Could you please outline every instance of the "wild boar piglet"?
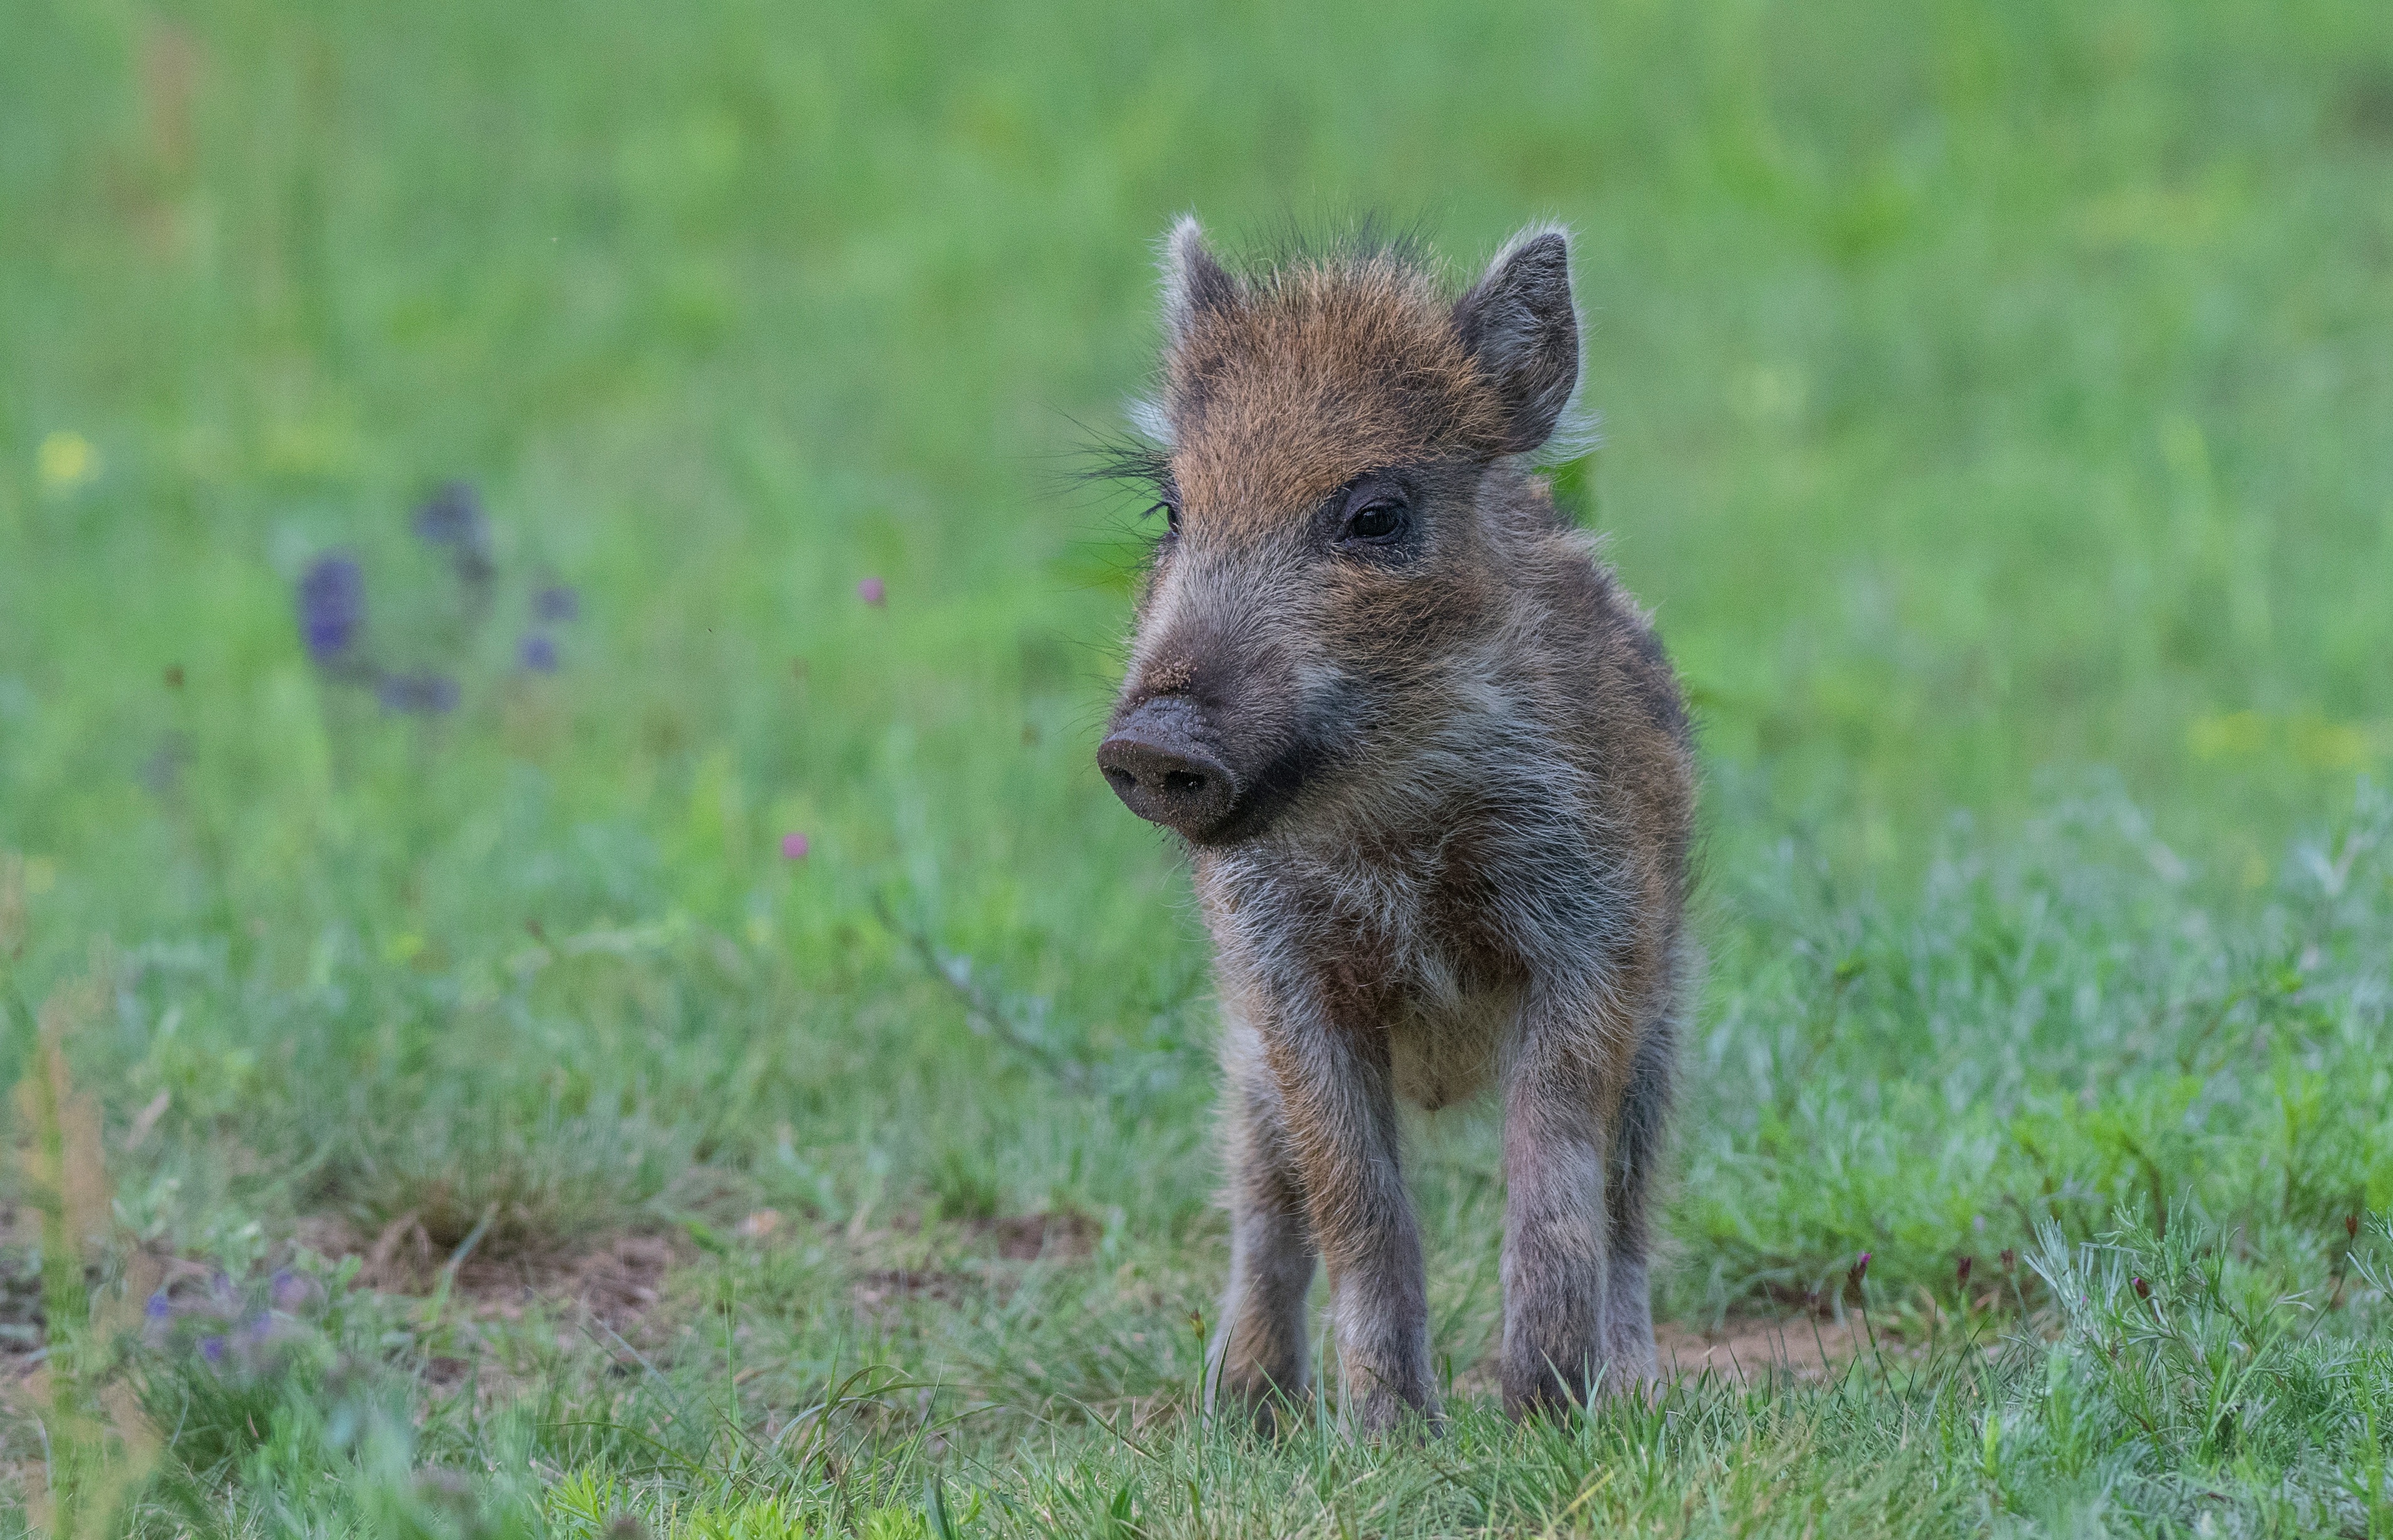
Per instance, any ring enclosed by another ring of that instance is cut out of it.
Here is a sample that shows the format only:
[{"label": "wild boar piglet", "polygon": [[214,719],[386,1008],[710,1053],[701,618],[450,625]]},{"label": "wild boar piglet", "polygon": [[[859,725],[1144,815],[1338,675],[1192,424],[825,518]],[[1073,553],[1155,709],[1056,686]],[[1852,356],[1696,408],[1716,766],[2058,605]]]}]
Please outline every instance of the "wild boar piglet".
[{"label": "wild boar piglet", "polygon": [[1648,1194],[1667,1105],[1689,947],[1684,933],[1693,777],[1682,694],[1650,623],[1530,467],[1563,425],[1580,372],[1580,341],[1563,231],[1525,230],[1458,296],[1406,247],[1365,241],[1236,274],[1218,262],[1189,218],[1165,242],[1165,350],[1156,397],[1138,407],[1162,523],[1138,604],[1129,666],[1097,762],[1128,807],[1185,839],[1213,947],[1223,1023],[1232,1270],[1207,1376],[1211,1400],[1270,1416],[1308,1383],[1304,1304],[1317,1261],[1326,1264],[1343,1416],[1371,1432],[1416,1415],[1436,1421],[1420,1240],[1400,1168],[1398,1100],[1434,1108],[1498,1086],[1504,1120],[1502,1394],[1515,1416],[1651,1380],[1656,1369],[1648,1286]]}]

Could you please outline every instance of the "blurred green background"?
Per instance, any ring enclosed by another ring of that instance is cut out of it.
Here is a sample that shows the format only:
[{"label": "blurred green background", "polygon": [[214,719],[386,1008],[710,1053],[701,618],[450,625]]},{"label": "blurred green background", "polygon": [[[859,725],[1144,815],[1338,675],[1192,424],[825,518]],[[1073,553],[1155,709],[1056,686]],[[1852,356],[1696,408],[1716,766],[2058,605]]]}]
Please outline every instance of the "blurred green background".
[{"label": "blurred green background", "polygon": [[[1374,211],[1422,224],[1462,269],[1533,215],[1571,222],[1606,447],[1582,468],[1591,511],[1703,703],[1706,750],[1869,859],[1897,857],[1950,806],[2016,811],[2046,766],[2110,765],[2179,824],[2261,847],[2393,753],[2386,587],[2393,567],[2393,40],[2373,6],[2100,5],[1255,8],[61,6],[18,0],[0,62],[0,841],[60,863],[83,923],[129,933],[189,912],[210,880],[140,768],[181,733],[187,798],[236,909],[324,882],[400,880],[358,796],[386,772],[419,795],[436,844],[517,789],[557,831],[595,820],[683,840],[706,786],[741,810],[714,861],[675,869],[700,912],[779,881],[765,836],[794,819],[843,870],[889,855],[897,800],[987,864],[1074,886],[1159,866],[1085,763],[1135,547],[1116,505],[1066,486],[1074,450],[1143,380],[1154,343],[1151,241],[1183,209],[1237,238]],[[292,623],[290,584],[317,550],[361,550],[377,617],[405,601],[408,509],[451,476],[480,488],[511,571],[553,571],[587,601],[555,680],[476,679],[436,748],[401,749],[419,724],[330,724]],[[1078,848],[1015,850],[1026,799]],[[885,612],[855,602],[864,575],[887,579]]]}]

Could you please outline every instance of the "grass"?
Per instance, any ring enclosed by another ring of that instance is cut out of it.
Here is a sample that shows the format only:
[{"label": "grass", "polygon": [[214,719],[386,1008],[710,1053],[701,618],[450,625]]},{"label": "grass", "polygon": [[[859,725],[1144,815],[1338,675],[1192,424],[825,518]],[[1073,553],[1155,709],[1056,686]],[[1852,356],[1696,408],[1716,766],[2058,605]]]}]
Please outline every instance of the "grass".
[{"label": "grass", "polygon": [[[30,3],[0,59],[0,870],[1,1078],[71,1090],[17,1135],[0,1335],[14,1358],[4,1526],[85,1523],[112,1449],[124,1523],[147,1533],[661,1533],[683,1536],[1516,1533],[2391,1535],[2393,713],[2382,575],[2393,569],[2393,41],[2366,4],[1447,8],[771,7],[68,6]],[[1662,1305],[1681,1332],[1754,1320],[1863,1347],[1824,1380],[1703,1378],[1555,1429],[1510,1429],[1487,1404],[1497,1191],[1484,1117],[1422,1125],[1413,1162],[1456,1423],[1432,1445],[1354,1446],[1327,1418],[1269,1447],[1194,1417],[1198,1339],[1226,1260],[1212,1190],[1205,951],[1171,852],[1113,803],[1089,760],[1141,540],[1131,512],[1069,476],[1150,363],[1153,237],[1191,206],[1234,243],[1355,208],[1421,219],[1459,265],[1535,215],[1572,222],[1606,446],[1563,476],[1681,660],[1705,721],[1707,973],[1677,1132]],[[393,711],[302,647],[294,591],[330,552],[362,574],[365,647],[387,677],[453,682],[452,710]],[[411,531],[416,509],[461,478],[487,514],[488,570]],[[36,1214],[100,1213],[88,1332]],[[45,1149],[104,1148],[112,1206],[51,1171]],[[676,1262],[657,1279],[608,1250],[625,1234],[667,1237]]]}]

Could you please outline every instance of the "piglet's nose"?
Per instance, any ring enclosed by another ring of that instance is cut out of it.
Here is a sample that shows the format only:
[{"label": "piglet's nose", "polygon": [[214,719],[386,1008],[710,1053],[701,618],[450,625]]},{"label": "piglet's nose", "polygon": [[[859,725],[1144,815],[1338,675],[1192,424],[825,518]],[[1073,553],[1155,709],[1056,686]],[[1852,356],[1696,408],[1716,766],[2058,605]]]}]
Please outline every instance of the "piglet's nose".
[{"label": "piglet's nose", "polygon": [[1100,746],[1097,756],[1100,768],[1120,799],[1138,816],[1172,829],[1190,839],[1200,839],[1227,820],[1236,797],[1229,768],[1199,740],[1202,719],[1192,703],[1177,698],[1161,698],[1144,703],[1120,723]]}]

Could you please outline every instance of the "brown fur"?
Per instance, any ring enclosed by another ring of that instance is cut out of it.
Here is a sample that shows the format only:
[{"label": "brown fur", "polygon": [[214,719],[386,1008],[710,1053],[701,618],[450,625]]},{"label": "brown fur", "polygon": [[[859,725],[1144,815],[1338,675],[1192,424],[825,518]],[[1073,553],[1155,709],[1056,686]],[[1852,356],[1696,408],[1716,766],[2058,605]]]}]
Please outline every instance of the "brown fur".
[{"label": "brown fur", "polygon": [[[1397,1099],[1441,1106],[1500,1081],[1506,1122],[1504,1392],[1517,1413],[1653,1375],[1644,1208],[1668,1090],[1683,980],[1693,769],[1680,690],[1647,621],[1520,458],[1553,434],[1578,369],[1564,245],[1550,231],[1524,235],[1459,299],[1412,261],[1384,250],[1301,260],[1242,281],[1212,261],[1190,220],[1170,241],[1163,390],[1145,420],[1169,441],[1159,491],[1175,512],[1140,602],[1133,654],[1102,762],[1132,806],[1189,834],[1223,1004],[1233,1276],[1210,1368],[1217,1398],[1262,1409],[1306,1384],[1303,1300],[1317,1259],[1326,1266],[1347,1415],[1374,1431],[1414,1413],[1435,1418],[1419,1242],[1398,1162]],[[1158,764],[1215,797],[1172,803]]]}]

